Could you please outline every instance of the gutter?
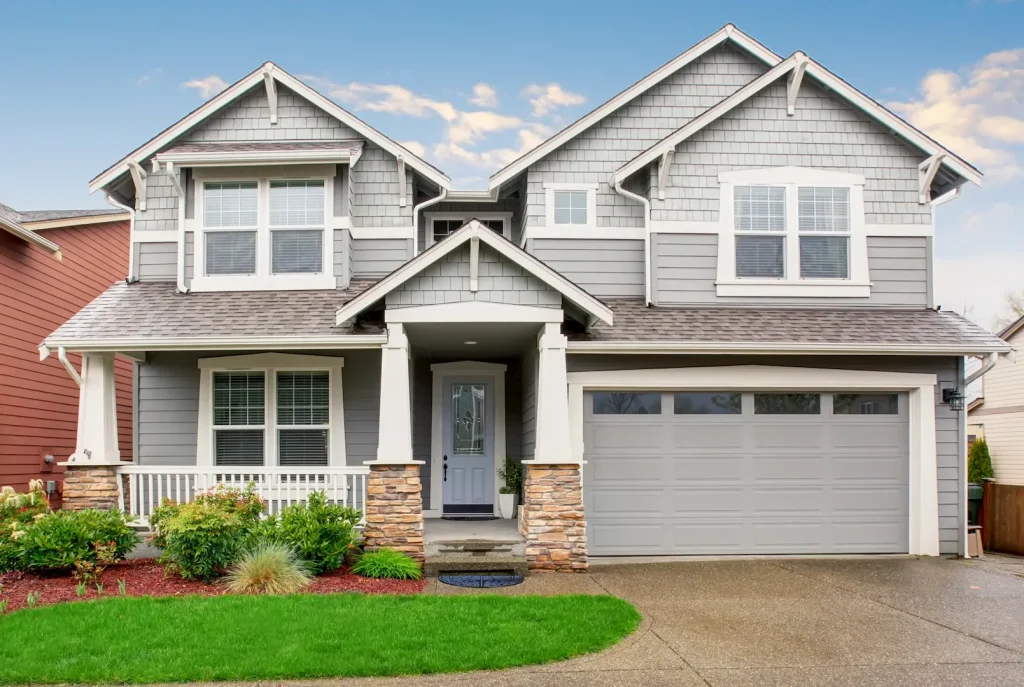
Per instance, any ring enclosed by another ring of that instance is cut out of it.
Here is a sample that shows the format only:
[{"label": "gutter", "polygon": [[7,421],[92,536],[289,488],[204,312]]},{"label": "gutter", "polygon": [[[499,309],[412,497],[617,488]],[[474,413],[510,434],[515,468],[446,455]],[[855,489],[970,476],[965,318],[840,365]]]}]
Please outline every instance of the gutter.
[{"label": "gutter", "polygon": [[284,336],[256,338],[248,337],[195,337],[183,339],[129,338],[83,340],[46,340],[39,347],[41,359],[45,359],[51,349],[66,349],[78,352],[104,352],[121,353],[177,351],[260,350],[271,348],[282,350],[323,350],[368,349],[378,348],[387,343],[387,334],[373,335],[353,335],[345,336],[333,335],[312,337]]},{"label": "gutter", "polygon": [[651,204],[649,199],[626,190],[622,186],[622,182],[613,174],[612,181],[612,186],[615,191],[624,197],[638,202],[644,207],[644,262],[645,284],[645,305],[652,306],[652,281],[650,252],[651,248]]},{"label": "gutter", "polygon": [[649,341],[645,342],[629,341],[568,341],[567,352],[582,354],[686,354],[769,354],[776,355],[818,353],[825,355],[892,355],[907,354],[941,356],[958,356],[985,354],[996,355],[1008,353],[1009,347],[980,347],[976,349],[969,349],[921,345],[898,346],[882,344],[865,344],[853,346],[848,344],[734,342],[667,342]]},{"label": "gutter", "polygon": [[67,358],[65,347],[61,346],[58,349],[57,355],[58,359],[78,386],[81,387],[83,382],[80,375]]},{"label": "gutter", "polygon": [[[988,354],[988,360],[977,370],[966,377],[965,376],[964,385],[965,388],[974,382],[979,379],[996,366],[1001,354],[998,352],[992,352]],[[1012,361],[1012,350],[1009,356]]]},{"label": "gutter", "polygon": [[418,255],[418,221],[421,211],[425,208],[441,202],[448,196],[448,189],[441,188],[439,195],[429,199],[418,205],[414,205],[412,210],[413,214],[413,252],[412,259]]}]

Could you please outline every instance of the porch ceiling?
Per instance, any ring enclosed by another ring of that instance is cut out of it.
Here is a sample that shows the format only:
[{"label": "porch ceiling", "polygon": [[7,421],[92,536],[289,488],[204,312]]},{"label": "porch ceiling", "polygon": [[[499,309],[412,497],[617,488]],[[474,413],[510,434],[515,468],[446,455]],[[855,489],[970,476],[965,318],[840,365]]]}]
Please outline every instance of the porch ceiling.
[{"label": "porch ceiling", "polygon": [[[537,323],[412,323],[405,326],[413,353],[433,357],[489,358],[518,356],[528,347],[535,346],[541,325]],[[465,344],[474,340],[476,344]]]}]

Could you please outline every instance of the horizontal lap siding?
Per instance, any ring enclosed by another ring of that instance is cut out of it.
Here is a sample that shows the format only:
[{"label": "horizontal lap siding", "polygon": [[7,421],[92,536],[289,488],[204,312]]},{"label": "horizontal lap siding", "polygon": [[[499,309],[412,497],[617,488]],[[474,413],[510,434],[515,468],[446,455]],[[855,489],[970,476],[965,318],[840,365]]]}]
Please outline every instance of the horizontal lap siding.
[{"label": "horizontal lap siding", "polygon": [[718,236],[714,234],[677,234],[657,233],[652,236],[653,267],[655,300],[657,304],[735,304],[748,302],[763,305],[815,305],[846,306],[850,305],[928,307],[929,254],[928,239],[923,237],[867,237],[868,263],[872,285],[870,297],[866,299],[818,298],[749,298],[717,297],[716,290],[718,250]]},{"label": "horizontal lap siding", "polygon": [[530,239],[528,250],[547,265],[596,297],[643,297],[645,292],[644,283],[644,242],[639,240],[572,239]]},{"label": "horizontal lap siding", "polygon": [[[54,355],[40,363],[37,347],[50,333],[115,282],[128,277],[129,223],[116,222],[40,231],[63,251],[60,262],[47,252],[5,232],[0,232],[0,342],[0,484],[25,489],[30,478],[59,479],[61,468],[41,472],[42,454],[52,453],[58,462],[66,460],[75,451],[79,389]],[[132,459],[132,412],[133,364],[119,357],[115,364],[115,390],[117,399],[119,442],[122,460]],[[78,370],[81,366],[80,355],[69,354],[69,359]]]},{"label": "horizontal lap siding", "polygon": [[351,240],[352,266],[352,277],[380,277],[388,274],[401,266],[412,257],[412,241],[408,239],[387,239],[361,238]]},{"label": "horizontal lap siding", "polygon": [[178,244],[172,242],[160,243],[135,243],[136,258],[135,267],[135,274],[140,281],[175,281],[177,277],[177,254]]},{"label": "horizontal lap siding", "polygon": [[941,402],[942,386],[963,388],[963,358],[869,356],[865,357],[797,357],[777,356],[768,360],[754,356],[711,357],[707,356],[593,355],[569,355],[567,361],[568,371],[648,369],[734,365],[764,365],[882,371],[935,374],[938,381],[934,403],[935,407],[940,553],[950,555],[961,554],[961,533],[964,527],[963,508],[966,439],[962,434],[960,415]]}]

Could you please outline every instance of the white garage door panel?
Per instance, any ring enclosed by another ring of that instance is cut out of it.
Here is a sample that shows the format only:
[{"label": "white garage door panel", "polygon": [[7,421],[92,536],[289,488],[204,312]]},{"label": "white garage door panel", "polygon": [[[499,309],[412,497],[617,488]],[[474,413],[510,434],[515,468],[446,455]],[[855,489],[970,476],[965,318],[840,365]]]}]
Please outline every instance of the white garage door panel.
[{"label": "white garage door panel", "polygon": [[896,553],[908,551],[908,502],[909,438],[906,396],[900,395],[900,415],[834,415],[831,393],[821,393],[821,415],[754,415],[753,394],[743,394],[743,413],[730,415],[675,415],[671,392],[663,395],[661,415],[592,415],[592,396],[587,393],[584,403],[584,495],[591,555],[853,553]]}]

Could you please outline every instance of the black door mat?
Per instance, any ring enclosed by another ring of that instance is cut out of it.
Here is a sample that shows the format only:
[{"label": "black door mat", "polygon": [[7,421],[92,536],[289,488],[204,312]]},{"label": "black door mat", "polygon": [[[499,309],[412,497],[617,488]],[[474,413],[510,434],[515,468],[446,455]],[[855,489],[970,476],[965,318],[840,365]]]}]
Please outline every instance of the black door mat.
[{"label": "black door mat", "polygon": [[455,572],[438,575],[439,581],[450,586],[478,588],[495,588],[512,586],[520,584],[524,581],[524,576],[511,573],[494,572],[490,573],[461,573]]}]

